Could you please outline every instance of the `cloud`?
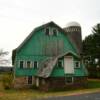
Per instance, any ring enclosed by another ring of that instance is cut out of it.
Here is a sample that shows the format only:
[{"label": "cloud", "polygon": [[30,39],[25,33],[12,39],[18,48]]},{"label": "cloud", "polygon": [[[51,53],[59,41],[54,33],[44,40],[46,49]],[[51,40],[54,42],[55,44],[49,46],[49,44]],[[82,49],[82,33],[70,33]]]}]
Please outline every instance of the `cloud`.
[{"label": "cloud", "polygon": [[[80,23],[82,27],[83,38],[89,34],[91,33],[92,25],[93,27],[96,23],[100,22],[100,1],[98,0],[0,0],[0,48],[4,48],[6,50],[10,51],[10,52],[19,45],[30,32],[36,27],[47,22],[52,20],[56,22],[59,26],[64,27],[65,27],[68,22],[72,21],[76,21]],[[11,57],[11,52],[10,55]]]}]

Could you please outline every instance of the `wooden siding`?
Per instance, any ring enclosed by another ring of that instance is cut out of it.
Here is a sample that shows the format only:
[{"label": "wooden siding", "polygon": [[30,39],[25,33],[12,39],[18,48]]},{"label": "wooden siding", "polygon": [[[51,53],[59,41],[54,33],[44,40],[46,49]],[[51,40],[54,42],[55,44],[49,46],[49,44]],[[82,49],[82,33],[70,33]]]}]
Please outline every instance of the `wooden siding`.
[{"label": "wooden siding", "polygon": [[[44,30],[46,29],[42,29],[37,31],[32,35],[32,36],[27,42],[26,44],[22,46],[20,50],[16,53],[15,64],[15,75],[18,76],[37,75],[36,74],[38,69],[31,68],[29,69],[30,68],[20,69],[19,66],[19,61],[22,60],[26,61],[28,60],[32,61],[36,61],[40,62],[51,56],[54,56],[65,52],[70,51],[76,54],[77,54],[77,52],[75,48],[71,42],[69,40],[67,36],[68,35],[65,35],[62,31],[58,31],[58,35],[56,36],[53,35],[51,36],[46,35]],[[62,68],[57,68],[55,67],[51,75],[52,76],[58,77],[59,76],[64,76],[64,69]],[[82,76],[80,75],[84,76],[86,74],[81,74],[85,72],[84,71],[80,66],[80,69],[75,69],[75,75],[78,76]],[[52,30],[52,27],[51,28]]]}]

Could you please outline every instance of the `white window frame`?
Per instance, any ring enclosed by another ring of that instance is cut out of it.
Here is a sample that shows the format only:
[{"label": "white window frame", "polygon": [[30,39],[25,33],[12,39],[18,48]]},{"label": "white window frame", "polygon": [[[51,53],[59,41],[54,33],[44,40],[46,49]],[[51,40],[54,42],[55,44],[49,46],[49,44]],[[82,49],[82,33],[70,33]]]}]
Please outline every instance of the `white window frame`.
[{"label": "white window frame", "polygon": [[50,27],[46,27],[45,30],[45,35],[47,35],[46,33],[46,29],[49,29],[49,31],[48,35],[51,35],[50,32],[51,34],[50,29]]},{"label": "white window frame", "polygon": [[54,28],[52,28],[52,35],[54,35],[53,31],[56,30],[57,34],[56,32],[56,37],[58,34],[58,29]]},{"label": "white window frame", "polygon": [[61,66],[62,69],[64,67],[63,60],[58,60],[57,65],[57,67],[59,67],[58,64],[58,62],[62,62],[61,63],[62,68]]},{"label": "white window frame", "polygon": [[[74,82],[74,77],[71,77],[69,76],[69,77],[65,77],[66,78],[65,81],[66,84],[71,84]],[[69,78],[70,77],[71,79],[71,82],[69,82],[71,83],[67,82],[67,78]]]},{"label": "white window frame", "polygon": [[[19,68],[22,69],[26,67],[25,62],[24,60],[19,60]],[[23,61],[23,68],[20,67],[20,62]]]},{"label": "white window frame", "polygon": [[33,61],[33,68],[35,68],[34,63],[35,62],[37,62],[37,69],[38,67],[38,61]]},{"label": "white window frame", "polygon": [[[74,61],[75,67],[76,68],[80,68],[80,61]],[[76,67],[76,63],[78,62],[78,67]]]},{"label": "white window frame", "polygon": [[32,61],[29,60],[27,60],[26,63],[26,68],[29,68],[27,65],[27,62],[29,61],[30,63],[30,68],[33,68],[32,67]]},{"label": "white window frame", "polygon": [[[27,84],[30,85],[34,84],[33,83],[33,75],[32,78],[32,83],[30,84],[28,82],[29,77],[28,79],[29,76],[27,76]],[[31,76],[31,75],[30,74],[30,76]]]}]

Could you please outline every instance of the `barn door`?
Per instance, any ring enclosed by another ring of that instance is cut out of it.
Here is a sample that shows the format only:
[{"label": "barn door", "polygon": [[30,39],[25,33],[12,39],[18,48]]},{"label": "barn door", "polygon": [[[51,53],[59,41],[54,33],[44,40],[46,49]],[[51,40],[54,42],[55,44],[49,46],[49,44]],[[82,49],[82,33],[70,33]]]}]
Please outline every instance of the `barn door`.
[{"label": "barn door", "polygon": [[65,74],[74,74],[74,68],[73,57],[69,56],[65,57],[64,58],[64,70]]}]

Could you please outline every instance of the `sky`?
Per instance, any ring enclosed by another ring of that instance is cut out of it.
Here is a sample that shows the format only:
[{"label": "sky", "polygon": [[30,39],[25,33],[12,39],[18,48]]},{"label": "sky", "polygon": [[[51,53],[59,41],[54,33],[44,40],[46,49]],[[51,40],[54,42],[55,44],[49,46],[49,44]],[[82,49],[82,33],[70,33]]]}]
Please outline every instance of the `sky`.
[{"label": "sky", "polygon": [[70,22],[74,21],[79,22],[82,28],[82,38],[84,39],[87,35],[91,34],[92,27],[98,23],[100,22],[100,0],[0,0],[0,49],[2,49],[9,52],[8,59],[11,59],[11,53],[14,48],[18,47],[18,46],[34,28],[41,25],[46,23],[50,21],[54,21],[57,24],[63,28],[64,27]]}]

